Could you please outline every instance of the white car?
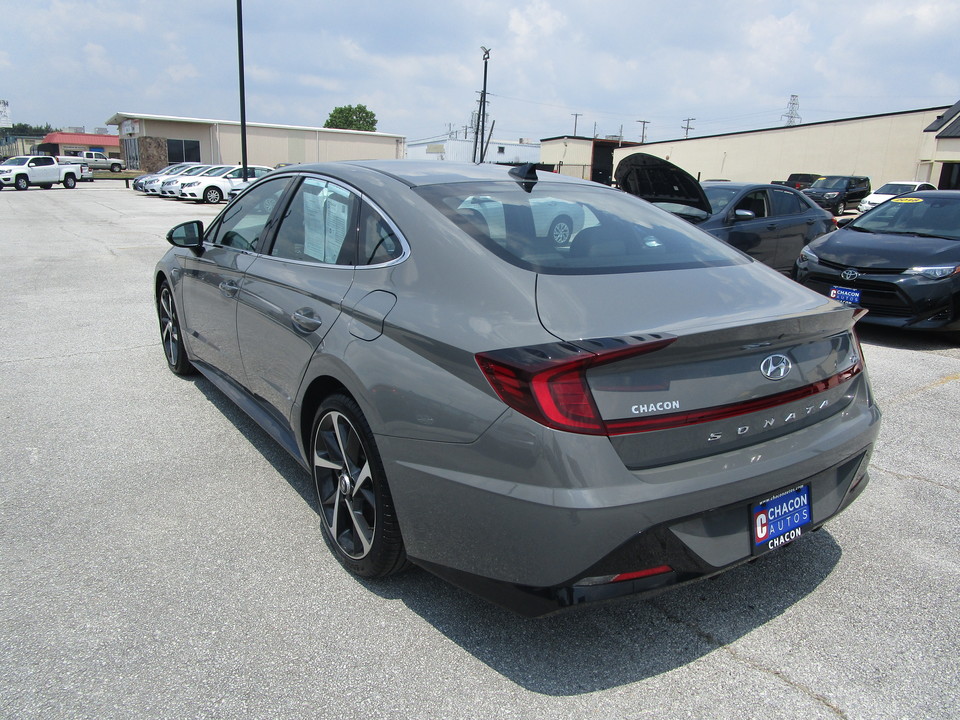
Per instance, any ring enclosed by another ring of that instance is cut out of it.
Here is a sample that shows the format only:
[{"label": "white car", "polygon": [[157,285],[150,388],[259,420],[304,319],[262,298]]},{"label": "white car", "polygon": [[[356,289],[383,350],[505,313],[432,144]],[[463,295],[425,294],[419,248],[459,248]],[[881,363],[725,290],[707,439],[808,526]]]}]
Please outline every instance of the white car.
[{"label": "white car", "polygon": [[221,170],[225,172],[230,169],[230,166],[220,165],[198,165],[183,172],[178,175],[165,179],[161,184],[160,195],[164,197],[171,197],[177,199],[181,199],[181,191],[183,184],[191,181],[197,177],[216,170]]},{"label": "white car", "polygon": [[923,190],[936,190],[937,188],[932,184],[925,182],[910,180],[912,181],[895,181],[886,183],[861,201],[858,207],[858,211],[862,213],[894,197],[907,193]]},{"label": "white car", "polygon": [[[180,198],[192,200],[197,202],[217,204],[227,197],[230,191],[235,188],[241,188],[244,184],[242,166],[231,166],[223,173],[203,173],[197,177],[183,182],[180,189]],[[273,170],[269,167],[247,165],[248,182],[260,178]]]},{"label": "white car", "polygon": [[144,192],[149,195],[155,195],[159,196],[161,192],[162,184],[168,180],[178,176],[194,168],[201,167],[209,167],[209,165],[202,165],[194,163],[190,164],[184,164],[176,169],[170,170],[162,174],[158,174],[151,178],[146,179],[142,184]]}]

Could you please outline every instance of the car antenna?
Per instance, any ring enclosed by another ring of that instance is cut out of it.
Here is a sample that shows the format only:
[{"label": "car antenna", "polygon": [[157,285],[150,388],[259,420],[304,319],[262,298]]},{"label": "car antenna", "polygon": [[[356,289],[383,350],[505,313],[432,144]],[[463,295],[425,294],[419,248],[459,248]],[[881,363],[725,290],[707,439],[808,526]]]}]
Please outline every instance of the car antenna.
[{"label": "car antenna", "polygon": [[530,193],[538,180],[536,172],[536,165],[532,163],[526,163],[512,168],[508,174],[512,177],[516,178],[519,184],[525,192]]}]

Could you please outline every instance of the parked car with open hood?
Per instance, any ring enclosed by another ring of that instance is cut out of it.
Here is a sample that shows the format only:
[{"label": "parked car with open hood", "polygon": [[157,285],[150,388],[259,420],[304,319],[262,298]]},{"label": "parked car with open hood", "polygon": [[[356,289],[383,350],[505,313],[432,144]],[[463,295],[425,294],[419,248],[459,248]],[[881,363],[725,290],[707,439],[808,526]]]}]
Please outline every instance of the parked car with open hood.
[{"label": "parked car with open hood", "polygon": [[804,246],[815,238],[836,228],[836,222],[830,213],[818,207],[801,193],[791,188],[776,185],[723,181],[706,181],[701,183],[680,168],[656,156],[637,153],[626,157],[618,166],[616,176],[619,187],[683,218],[784,274],[792,273],[797,255]]},{"label": "parked car with open hood", "polygon": [[895,181],[886,183],[861,201],[857,209],[862,213],[894,197],[908,193],[924,190],[936,190],[937,188],[930,183],[919,181]]},{"label": "parked car with open hood", "polygon": [[797,262],[796,279],[802,284],[827,296],[869,310],[863,322],[909,329],[960,332],[960,191],[921,191],[896,197],[849,221],[838,230],[814,241],[803,250]]},{"label": "parked car with open hood", "polygon": [[[184,222],[167,233],[172,247],[157,265],[154,289],[166,362],[175,374],[199,370],[271,434],[312,476],[322,534],[341,565],[361,577],[384,577],[413,562],[459,585],[530,616],[602,598],[653,591],[720,572],[804,536],[843,510],[862,493],[879,420],[854,330],[858,312],[802,287],[680,219],[614,188],[533,169],[406,161],[363,161],[296,166],[275,171],[251,185],[208,224]],[[570,242],[557,243],[536,215],[574,206],[583,223]],[[189,382],[168,397],[199,391]]]}]

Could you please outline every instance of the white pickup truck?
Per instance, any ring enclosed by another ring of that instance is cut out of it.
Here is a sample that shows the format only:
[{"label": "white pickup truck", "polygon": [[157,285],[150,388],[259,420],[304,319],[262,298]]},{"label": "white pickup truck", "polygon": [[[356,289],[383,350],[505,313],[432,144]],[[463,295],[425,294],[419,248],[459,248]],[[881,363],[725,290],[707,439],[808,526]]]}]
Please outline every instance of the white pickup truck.
[{"label": "white pickup truck", "polygon": [[106,157],[103,153],[94,151],[80,151],[76,155],[62,156],[58,156],[59,162],[82,161],[92,169],[107,169],[113,172],[119,172],[125,167],[122,159]]},{"label": "white pickup truck", "polygon": [[59,163],[56,158],[49,156],[14,156],[0,163],[0,188],[11,186],[18,190],[25,190],[32,185],[36,185],[44,189],[49,189],[55,184],[61,184],[68,189],[74,188],[81,175],[83,166],[76,164],[67,164]]}]

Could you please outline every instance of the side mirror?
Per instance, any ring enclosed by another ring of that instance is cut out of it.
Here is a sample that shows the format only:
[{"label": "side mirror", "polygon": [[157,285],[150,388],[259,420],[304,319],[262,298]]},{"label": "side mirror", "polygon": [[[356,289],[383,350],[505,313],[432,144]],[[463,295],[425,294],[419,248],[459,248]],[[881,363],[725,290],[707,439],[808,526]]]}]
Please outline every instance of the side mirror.
[{"label": "side mirror", "polygon": [[837,228],[841,228],[845,226],[857,218],[854,216],[846,216],[848,217],[837,218]]},{"label": "side mirror", "polygon": [[733,221],[741,221],[752,220],[756,218],[755,213],[749,210],[742,209],[738,209],[734,211]]},{"label": "side mirror", "polygon": [[177,225],[169,230],[166,236],[167,241],[173,246],[185,248],[198,248],[202,246],[203,236],[203,223],[198,220],[194,220]]}]

